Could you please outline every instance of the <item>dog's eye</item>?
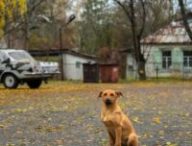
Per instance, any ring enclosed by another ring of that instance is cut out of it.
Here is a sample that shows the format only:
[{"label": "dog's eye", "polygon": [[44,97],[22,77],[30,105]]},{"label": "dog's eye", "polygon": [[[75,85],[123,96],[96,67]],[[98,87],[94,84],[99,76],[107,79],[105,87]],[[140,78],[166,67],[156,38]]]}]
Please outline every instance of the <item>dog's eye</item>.
[{"label": "dog's eye", "polygon": [[104,96],[107,96],[107,93],[104,93]]},{"label": "dog's eye", "polygon": [[110,96],[114,96],[113,92],[112,94],[111,92]]}]

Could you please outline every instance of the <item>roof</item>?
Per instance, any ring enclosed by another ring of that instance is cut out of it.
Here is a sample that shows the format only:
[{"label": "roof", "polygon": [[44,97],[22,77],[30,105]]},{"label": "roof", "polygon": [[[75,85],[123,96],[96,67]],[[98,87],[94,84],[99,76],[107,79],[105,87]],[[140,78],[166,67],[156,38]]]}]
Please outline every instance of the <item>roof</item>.
[{"label": "roof", "polygon": [[53,56],[58,56],[62,54],[70,54],[76,56],[85,58],[90,59],[96,60],[97,58],[98,57],[82,53],[79,52],[71,49],[61,49],[63,50],[57,49],[51,49],[49,50],[29,50],[29,53],[34,56],[48,56],[46,55]]},{"label": "roof", "polygon": [[[192,42],[189,37],[182,23],[182,21],[176,21],[178,22],[173,22],[163,28],[160,29],[156,32],[148,36],[142,40],[141,39],[141,44],[189,44],[187,45],[192,44]],[[190,23],[190,26],[192,30],[192,23]]]},{"label": "roof", "polygon": [[0,49],[0,51],[7,52],[5,53],[16,52],[24,52],[25,50],[18,49],[20,50],[16,49]]},{"label": "roof", "polygon": [[66,49],[62,50],[63,55],[64,54],[68,54],[80,57],[88,59],[92,59],[95,60],[98,58],[95,56],[83,53],[81,53],[77,51],[70,49]]}]

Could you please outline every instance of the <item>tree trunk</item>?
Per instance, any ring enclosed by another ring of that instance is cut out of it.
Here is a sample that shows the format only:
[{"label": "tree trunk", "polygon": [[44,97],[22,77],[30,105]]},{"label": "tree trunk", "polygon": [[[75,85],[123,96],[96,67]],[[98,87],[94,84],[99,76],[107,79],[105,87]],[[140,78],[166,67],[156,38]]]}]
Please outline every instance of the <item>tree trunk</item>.
[{"label": "tree trunk", "polygon": [[[138,70],[139,80],[146,80],[146,75],[145,64],[145,60],[143,59],[141,59],[139,63],[138,61]],[[143,58],[143,57],[142,56],[142,58]]]},{"label": "tree trunk", "polygon": [[126,7],[123,3],[118,0],[114,0],[124,11],[128,18],[131,24],[132,37],[133,43],[134,55],[137,65],[138,68],[137,71],[140,80],[144,80],[146,79],[145,64],[146,60],[145,62],[144,54],[142,54],[140,42],[142,35],[144,31],[146,18],[145,5],[144,1],[142,0],[140,0],[140,2],[142,5],[143,14],[142,17],[142,24],[137,24],[137,18],[136,20],[137,15],[137,11],[134,4],[135,2],[134,0],[130,0]]},{"label": "tree trunk", "polygon": [[141,52],[141,47],[140,40],[141,40],[140,36],[137,36],[136,40],[137,38],[137,45],[138,49],[137,47],[138,53],[137,57],[138,55],[138,61],[137,59],[138,65],[138,70],[139,80],[146,80],[146,72],[145,68],[146,60],[143,53],[141,53],[142,51]]}]

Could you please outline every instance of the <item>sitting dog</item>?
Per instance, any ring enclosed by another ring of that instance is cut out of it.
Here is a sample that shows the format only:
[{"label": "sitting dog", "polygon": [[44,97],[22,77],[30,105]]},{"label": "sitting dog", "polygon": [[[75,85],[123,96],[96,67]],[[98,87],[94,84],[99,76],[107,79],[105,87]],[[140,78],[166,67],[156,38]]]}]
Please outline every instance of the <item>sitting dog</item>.
[{"label": "sitting dog", "polygon": [[122,94],[121,92],[117,92],[109,89],[101,92],[98,97],[102,98],[103,103],[102,108],[101,115],[101,119],[104,124],[106,127],[109,135],[110,141],[110,146],[138,146],[138,138],[134,128],[133,127],[131,122],[128,118],[122,111],[119,105],[118,104],[118,98],[123,95]]}]

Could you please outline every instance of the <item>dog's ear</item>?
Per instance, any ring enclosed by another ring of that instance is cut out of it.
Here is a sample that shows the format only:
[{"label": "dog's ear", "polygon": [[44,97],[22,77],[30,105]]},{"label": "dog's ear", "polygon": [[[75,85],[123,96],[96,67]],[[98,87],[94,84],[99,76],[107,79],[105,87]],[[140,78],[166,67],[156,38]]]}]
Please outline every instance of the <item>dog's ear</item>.
[{"label": "dog's ear", "polygon": [[101,91],[98,96],[98,98],[102,97],[102,93],[104,92]]},{"label": "dog's ear", "polygon": [[123,95],[120,91],[116,91],[117,98],[118,97],[123,96]]}]

